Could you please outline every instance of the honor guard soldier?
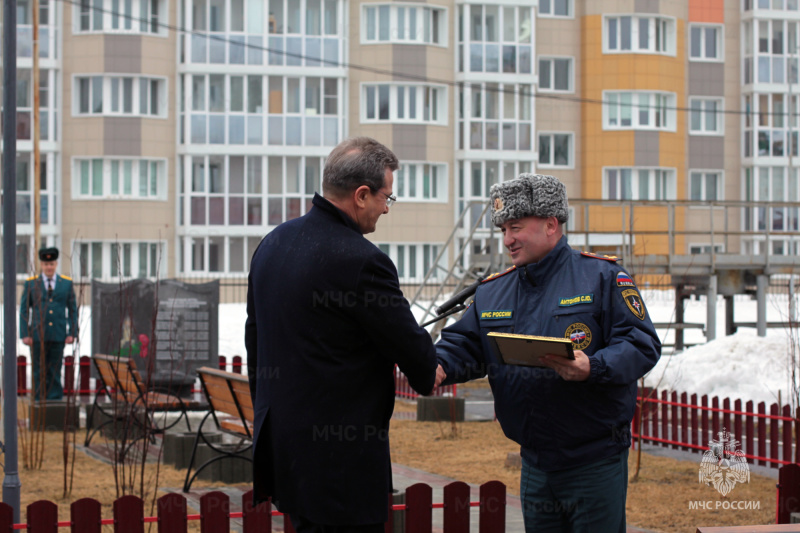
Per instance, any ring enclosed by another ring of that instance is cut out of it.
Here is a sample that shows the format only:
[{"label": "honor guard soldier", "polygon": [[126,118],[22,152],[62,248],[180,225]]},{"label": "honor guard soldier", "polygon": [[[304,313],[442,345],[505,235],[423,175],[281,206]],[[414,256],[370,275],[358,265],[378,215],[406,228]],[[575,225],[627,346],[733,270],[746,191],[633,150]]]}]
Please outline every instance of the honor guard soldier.
[{"label": "honor guard soldier", "polygon": [[41,275],[28,278],[25,283],[20,305],[20,335],[24,344],[30,346],[33,370],[33,387],[35,400],[60,400],[63,396],[61,377],[62,358],[65,344],[73,344],[78,332],[76,299],[71,278],[55,274],[58,265],[59,249],[53,248],[41,248],[38,253],[42,271]]},{"label": "honor guard soldier", "polygon": [[[631,444],[630,424],[635,410],[637,382],[659,360],[661,344],[633,279],[610,257],[578,252],[570,247],[562,229],[568,218],[566,186],[553,176],[523,174],[518,178],[491,187],[492,223],[500,228],[514,268],[484,281],[477,290],[473,302],[458,322],[444,329],[436,346],[439,363],[436,385],[467,381],[487,375],[494,395],[496,416],[505,434],[521,446],[522,466],[520,491],[526,532],[625,532],[628,449]],[[491,349],[487,333],[501,332],[571,339],[575,360],[546,354],[544,368],[502,364]]]}]

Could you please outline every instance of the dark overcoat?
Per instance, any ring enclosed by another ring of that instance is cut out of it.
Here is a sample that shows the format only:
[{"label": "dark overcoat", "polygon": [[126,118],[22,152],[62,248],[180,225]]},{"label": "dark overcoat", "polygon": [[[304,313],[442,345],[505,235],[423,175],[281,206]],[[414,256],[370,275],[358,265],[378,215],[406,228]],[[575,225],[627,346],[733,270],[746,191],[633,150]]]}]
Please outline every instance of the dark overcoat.
[{"label": "dark overcoat", "polygon": [[256,502],[271,496],[281,512],[303,516],[316,523],[336,525],[381,523],[388,519],[387,499],[391,489],[391,466],[388,435],[389,422],[394,406],[394,364],[398,365],[416,391],[428,394],[433,387],[437,362],[429,334],[418,326],[399,287],[396,269],[388,256],[364,238],[355,222],[323,197],[315,195],[312,209],[305,216],[282,224],[264,238],[252,258],[249,276],[245,335],[251,392],[255,409],[254,452],[254,486]]}]

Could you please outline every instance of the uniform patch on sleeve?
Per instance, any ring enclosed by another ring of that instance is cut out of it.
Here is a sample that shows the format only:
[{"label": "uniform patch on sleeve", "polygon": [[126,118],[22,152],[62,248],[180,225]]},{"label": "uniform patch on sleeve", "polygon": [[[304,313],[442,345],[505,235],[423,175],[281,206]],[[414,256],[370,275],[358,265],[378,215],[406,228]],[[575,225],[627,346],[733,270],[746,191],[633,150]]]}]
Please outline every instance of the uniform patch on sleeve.
[{"label": "uniform patch on sleeve", "polygon": [[572,342],[574,349],[580,350],[584,350],[591,344],[592,338],[592,333],[589,327],[583,323],[572,323],[566,330],[564,336]]},{"label": "uniform patch on sleeve", "polygon": [[593,301],[593,294],[585,294],[581,295],[577,295],[569,298],[561,298],[559,301],[559,307],[567,307],[581,304],[592,303]]},{"label": "uniform patch on sleeve", "polygon": [[480,320],[488,320],[509,319],[513,317],[513,310],[485,310],[480,313]]},{"label": "uniform patch on sleeve", "polygon": [[626,304],[629,309],[635,316],[641,320],[644,320],[646,312],[641,297],[636,289],[626,289],[621,293]]},{"label": "uniform patch on sleeve", "polygon": [[625,272],[622,271],[617,274],[616,281],[618,287],[635,287],[635,284],[631,277]]}]

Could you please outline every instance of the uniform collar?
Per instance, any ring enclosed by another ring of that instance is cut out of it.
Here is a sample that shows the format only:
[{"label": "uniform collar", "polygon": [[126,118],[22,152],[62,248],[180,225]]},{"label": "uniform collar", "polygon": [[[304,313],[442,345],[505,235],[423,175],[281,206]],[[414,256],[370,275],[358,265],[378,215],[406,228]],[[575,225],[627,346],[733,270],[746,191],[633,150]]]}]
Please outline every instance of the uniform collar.
[{"label": "uniform collar", "polygon": [[360,228],[356,222],[344,212],[329,201],[317,193],[315,193],[312,202],[315,207],[319,208],[322,212],[331,217],[339,220],[345,225],[361,234]]},{"label": "uniform collar", "polygon": [[536,286],[544,285],[555,271],[559,269],[564,260],[569,254],[571,250],[567,242],[566,236],[562,236],[554,248],[539,262],[526,265],[522,268],[518,269],[521,278],[525,278],[531,283]]}]

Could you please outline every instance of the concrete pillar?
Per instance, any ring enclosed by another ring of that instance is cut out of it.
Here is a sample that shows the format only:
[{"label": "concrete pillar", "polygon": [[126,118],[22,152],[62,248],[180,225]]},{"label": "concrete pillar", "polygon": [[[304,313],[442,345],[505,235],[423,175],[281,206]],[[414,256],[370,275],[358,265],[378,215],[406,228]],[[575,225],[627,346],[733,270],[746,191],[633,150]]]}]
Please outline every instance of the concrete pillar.
[{"label": "concrete pillar", "polygon": [[767,275],[757,275],[757,335],[765,338],[767,329],[767,321],[766,317],[767,313],[766,300],[766,295],[769,278]]},{"label": "concrete pillar", "polygon": [[737,330],[735,323],[734,314],[734,308],[735,304],[734,295],[724,295],[725,303],[726,312],[725,310],[726,329],[725,332],[726,336],[733,335]]},{"label": "concrete pillar", "polygon": [[707,342],[712,341],[716,339],[716,327],[717,315],[716,311],[717,297],[717,275],[713,275],[709,277],[709,283],[707,293],[707,309],[706,332],[706,336]]}]

